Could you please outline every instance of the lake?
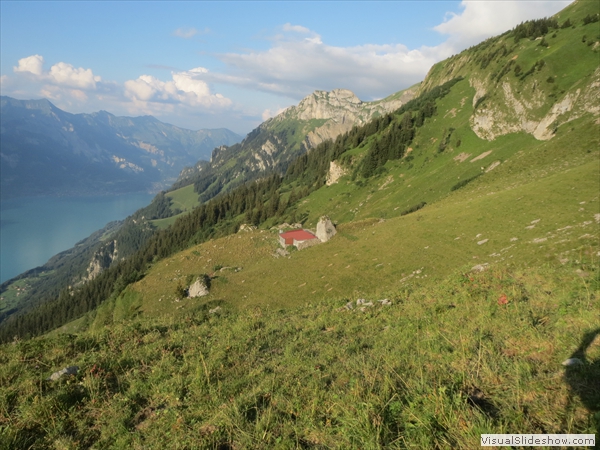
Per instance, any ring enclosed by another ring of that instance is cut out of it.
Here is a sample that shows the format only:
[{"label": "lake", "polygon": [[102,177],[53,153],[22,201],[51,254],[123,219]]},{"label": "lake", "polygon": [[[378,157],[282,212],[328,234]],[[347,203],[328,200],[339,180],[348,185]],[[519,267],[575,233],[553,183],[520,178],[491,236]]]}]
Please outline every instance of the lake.
[{"label": "lake", "polygon": [[54,255],[70,248],[76,243],[103,227],[109,222],[123,219],[140,208],[149,204],[154,196],[153,194],[136,193],[110,196],[86,197],[41,197],[4,200],[0,202],[0,283],[28,270],[44,264]]}]

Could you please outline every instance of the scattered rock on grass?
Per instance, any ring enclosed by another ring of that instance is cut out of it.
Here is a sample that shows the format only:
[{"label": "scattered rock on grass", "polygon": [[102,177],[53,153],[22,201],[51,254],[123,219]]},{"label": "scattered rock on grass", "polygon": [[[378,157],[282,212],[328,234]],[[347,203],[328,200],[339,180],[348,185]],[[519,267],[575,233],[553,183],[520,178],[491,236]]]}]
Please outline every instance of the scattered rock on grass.
[{"label": "scattered rock on grass", "polygon": [[375,305],[372,303],[374,302],[368,301],[365,299],[357,299],[356,303],[358,307],[359,306],[371,306]]},{"label": "scattered rock on grass", "polygon": [[574,366],[583,365],[583,363],[580,359],[576,358],[570,358],[562,362],[562,365],[565,366],[569,367],[570,366]]},{"label": "scattered rock on grass", "polygon": [[289,254],[289,252],[282,248],[277,248],[273,256],[277,258],[281,256],[282,257],[288,256]]},{"label": "scattered rock on grass", "polygon": [[63,377],[64,376],[72,375],[76,375],[79,369],[78,366],[69,366],[59,371],[53,373],[48,379],[48,380],[52,381],[56,381]]},{"label": "scattered rock on grass", "polygon": [[471,271],[476,272],[482,272],[487,269],[487,267],[490,265],[487,263],[482,263],[484,264],[479,264],[473,267],[472,267]]}]

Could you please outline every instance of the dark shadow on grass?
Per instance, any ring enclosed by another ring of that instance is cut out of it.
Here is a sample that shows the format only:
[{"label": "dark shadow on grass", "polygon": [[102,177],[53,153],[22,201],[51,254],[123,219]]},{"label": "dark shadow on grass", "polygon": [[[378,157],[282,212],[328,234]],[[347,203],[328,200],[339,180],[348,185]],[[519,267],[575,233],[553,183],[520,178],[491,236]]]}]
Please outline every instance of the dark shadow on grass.
[{"label": "dark shadow on grass", "polygon": [[481,390],[476,387],[472,387],[467,393],[467,402],[469,405],[478,409],[490,419],[493,423],[497,422],[500,416],[500,411],[495,405]]},{"label": "dark shadow on grass", "polygon": [[573,401],[574,397],[578,397],[591,415],[591,420],[596,430],[596,433],[600,432],[600,358],[592,360],[588,359],[586,353],[588,349],[600,333],[600,327],[595,330],[585,333],[582,338],[579,346],[571,356],[572,364],[566,366],[564,377],[569,387],[569,397],[567,405],[567,411],[573,407]]}]

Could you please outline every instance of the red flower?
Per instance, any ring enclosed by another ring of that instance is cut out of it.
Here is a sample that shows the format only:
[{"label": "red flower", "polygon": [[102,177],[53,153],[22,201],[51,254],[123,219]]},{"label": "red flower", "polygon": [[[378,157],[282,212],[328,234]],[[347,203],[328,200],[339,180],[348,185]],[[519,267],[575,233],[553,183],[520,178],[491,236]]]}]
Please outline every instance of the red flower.
[{"label": "red flower", "polygon": [[507,295],[503,294],[498,298],[498,301],[497,301],[499,305],[504,305],[508,303]]}]

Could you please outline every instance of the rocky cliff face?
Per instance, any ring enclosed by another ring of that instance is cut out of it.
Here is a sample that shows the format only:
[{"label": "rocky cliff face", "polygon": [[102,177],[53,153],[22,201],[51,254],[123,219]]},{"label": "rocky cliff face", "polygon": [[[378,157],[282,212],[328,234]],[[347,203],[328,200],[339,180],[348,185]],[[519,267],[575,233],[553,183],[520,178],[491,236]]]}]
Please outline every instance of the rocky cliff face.
[{"label": "rocky cliff face", "polygon": [[108,243],[95,253],[87,269],[87,276],[84,277],[83,282],[90,281],[97,277],[103,270],[107,269],[118,256],[117,241],[113,240]]},{"label": "rocky cliff face", "polygon": [[330,186],[338,182],[341,177],[347,173],[345,169],[335,161],[331,161],[329,170],[326,181],[326,186]]},{"label": "rocky cliff face", "polygon": [[302,100],[299,104],[288,109],[269,121],[267,126],[272,126],[280,122],[292,119],[309,122],[314,120],[325,121],[321,125],[307,131],[303,144],[305,149],[309,149],[328,139],[335,139],[338,135],[348,131],[355,125],[363,125],[378,115],[383,115],[398,109],[406,102],[414,98],[417,87],[406,90],[382,100],[373,102],[362,102],[352,91],[345,89],[335,89],[329,92],[325,91],[316,91]]}]

